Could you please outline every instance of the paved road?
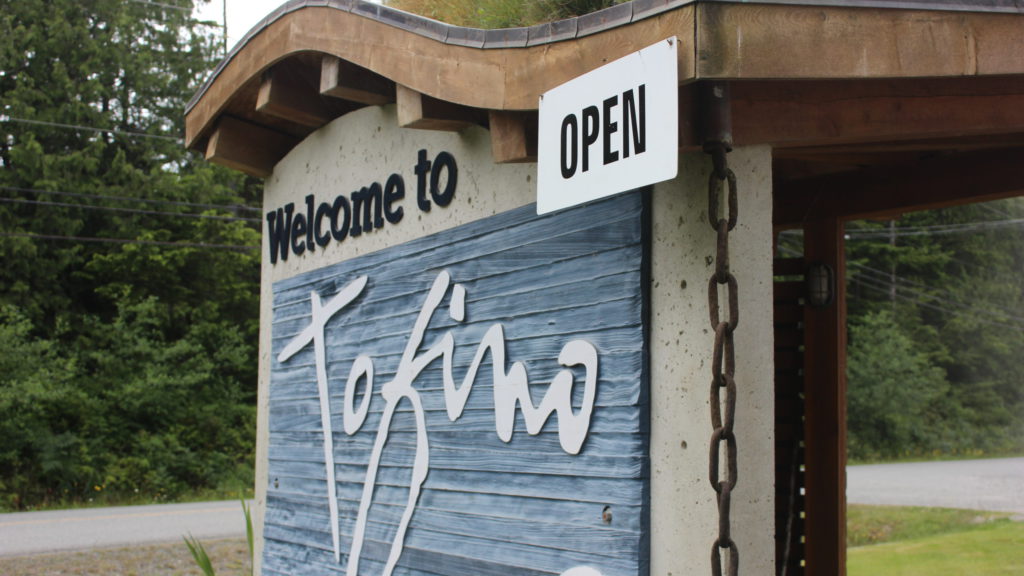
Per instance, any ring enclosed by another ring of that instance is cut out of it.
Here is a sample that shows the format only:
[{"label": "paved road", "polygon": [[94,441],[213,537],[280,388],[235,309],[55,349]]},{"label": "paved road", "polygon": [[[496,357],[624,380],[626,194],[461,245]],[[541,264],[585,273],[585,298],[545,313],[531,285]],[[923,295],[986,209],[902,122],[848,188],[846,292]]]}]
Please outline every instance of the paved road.
[{"label": "paved road", "polygon": [[1024,458],[888,464],[855,466],[847,467],[847,500],[851,503],[889,505],[901,505],[957,508],[1007,512],[1024,515]]},{"label": "paved road", "polygon": [[42,552],[122,546],[146,543],[180,540],[188,532],[201,539],[245,537],[244,515],[239,501],[215,502],[66,510],[4,514],[0,514],[0,556],[30,554]]}]

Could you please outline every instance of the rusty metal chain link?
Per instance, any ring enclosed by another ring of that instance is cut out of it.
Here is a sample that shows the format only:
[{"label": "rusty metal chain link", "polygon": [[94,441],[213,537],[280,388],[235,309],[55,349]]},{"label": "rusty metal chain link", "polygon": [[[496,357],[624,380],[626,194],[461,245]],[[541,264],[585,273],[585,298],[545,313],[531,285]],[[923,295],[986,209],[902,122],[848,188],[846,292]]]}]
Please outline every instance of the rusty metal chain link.
[{"label": "rusty metal chain link", "polygon": [[[711,420],[713,429],[710,444],[709,467],[709,481],[716,492],[719,515],[718,535],[713,545],[711,557],[713,576],[722,576],[723,550],[727,550],[726,575],[737,576],[739,561],[738,547],[731,537],[731,496],[738,480],[736,440],[734,430],[736,394],[734,333],[739,321],[737,280],[730,270],[729,249],[729,233],[735,228],[738,215],[737,184],[735,174],[728,166],[727,155],[729,148],[728,142],[709,142],[704,149],[712,156],[714,168],[709,178],[708,191],[708,217],[711,227],[717,234],[716,266],[708,286],[708,298],[711,327],[715,330],[710,393]],[[723,285],[726,289],[728,311],[723,315],[720,305],[719,290]],[[725,192],[727,215],[720,215],[720,196]],[[720,465],[723,460],[726,464],[726,473],[723,479],[720,474]]]}]

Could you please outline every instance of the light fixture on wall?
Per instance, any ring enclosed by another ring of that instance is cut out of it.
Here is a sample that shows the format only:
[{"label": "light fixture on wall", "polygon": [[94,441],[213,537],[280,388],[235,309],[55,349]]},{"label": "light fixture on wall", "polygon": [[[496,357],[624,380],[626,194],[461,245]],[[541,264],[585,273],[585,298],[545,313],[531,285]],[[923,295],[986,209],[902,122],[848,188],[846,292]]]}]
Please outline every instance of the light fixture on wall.
[{"label": "light fixture on wall", "polygon": [[820,308],[829,306],[833,303],[835,296],[835,277],[833,268],[826,264],[820,262],[810,264],[805,277],[807,295],[807,303],[813,307]]}]

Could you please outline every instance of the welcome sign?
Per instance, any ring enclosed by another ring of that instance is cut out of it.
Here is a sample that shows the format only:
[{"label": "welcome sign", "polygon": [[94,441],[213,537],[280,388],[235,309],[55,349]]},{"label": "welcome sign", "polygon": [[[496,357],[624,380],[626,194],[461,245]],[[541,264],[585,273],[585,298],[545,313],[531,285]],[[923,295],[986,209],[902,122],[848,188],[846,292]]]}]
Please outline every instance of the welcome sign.
[{"label": "welcome sign", "polygon": [[631,193],[543,217],[530,205],[410,242],[276,282],[273,287],[268,479],[263,570],[265,574],[583,575],[638,576],[648,572],[648,400],[646,355],[647,213],[643,193]]}]

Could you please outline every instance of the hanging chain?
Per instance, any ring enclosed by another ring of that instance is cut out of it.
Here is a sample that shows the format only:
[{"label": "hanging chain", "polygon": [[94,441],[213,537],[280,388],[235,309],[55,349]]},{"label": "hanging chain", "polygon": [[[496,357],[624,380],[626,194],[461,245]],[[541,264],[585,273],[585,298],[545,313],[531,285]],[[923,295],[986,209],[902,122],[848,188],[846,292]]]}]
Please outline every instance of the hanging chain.
[{"label": "hanging chain", "polygon": [[[727,155],[730,149],[728,141],[713,141],[705,144],[705,151],[711,154],[714,166],[708,185],[708,217],[711,227],[717,234],[716,272],[709,279],[708,296],[711,327],[715,330],[710,395],[711,420],[713,429],[710,442],[709,479],[717,495],[719,518],[718,536],[713,545],[711,559],[713,576],[722,576],[722,550],[727,550],[727,576],[738,575],[739,553],[736,543],[732,540],[730,513],[732,492],[738,481],[737,460],[737,448],[734,427],[736,397],[734,332],[738,322],[738,290],[736,278],[730,271],[729,252],[729,234],[735,227],[737,220],[737,186],[735,174],[728,166]],[[727,291],[728,317],[723,320],[719,302],[719,288],[724,285]],[[726,192],[728,216],[719,216],[722,191]],[[727,468],[724,479],[720,477],[720,464],[724,459]],[[724,405],[721,398],[723,388],[725,392]]]}]

